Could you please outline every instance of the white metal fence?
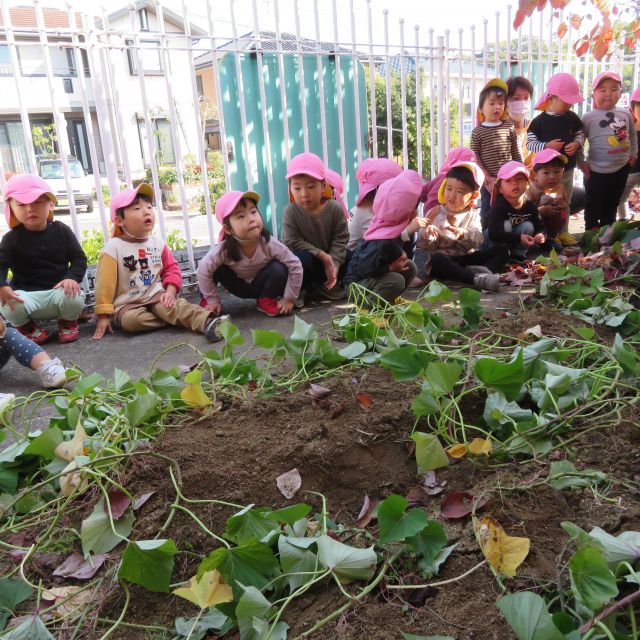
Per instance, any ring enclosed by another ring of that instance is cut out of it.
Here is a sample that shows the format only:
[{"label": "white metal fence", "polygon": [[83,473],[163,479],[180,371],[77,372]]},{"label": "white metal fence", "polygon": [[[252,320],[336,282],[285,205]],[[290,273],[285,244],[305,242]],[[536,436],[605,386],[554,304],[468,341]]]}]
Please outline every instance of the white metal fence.
[{"label": "white metal fence", "polygon": [[[572,27],[563,40],[555,35],[567,16],[549,11],[535,14],[517,31],[513,31],[511,6],[481,24],[440,34],[402,20],[393,26],[386,10],[382,17],[382,36],[378,35],[370,1],[350,0],[346,11],[333,0],[319,17],[319,0],[271,0],[267,13],[252,2],[251,15],[236,16],[233,0],[229,2],[227,22],[219,19],[219,3],[206,2],[206,15],[190,16],[183,1],[181,13],[145,1],[108,15],[91,16],[74,11],[52,12],[35,1],[31,8],[10,7],[7,0],[0,0],[4,25],[0,26],[0,148],[0,183],[10,170],[36,170],[37,149],[30,130],[37,117],[48,116],[55,126],[67,193],[75,191],[66,156],[74,149],[92,169],[99,217],[95,224],[108,234],[108,210],[103,197],[103,183],[112,193],[142,177],[148,169],[156,194],[161,194],[161,164],[168,159],[175,166],[179,219],[169,216],[158,198],[158,232],[165,238],[170,228],[178,228],[186,241],[191,263],[194,228],[199,243],[213,243],[217,235],[207,172],[207,143],[221,147],[225,187],[240,184],[251,190],[259,183],[256,162],[267,168],[263,193],[277,233],[278,195],[285,187],[282,169],[291,156],[296,135],[304,149],[317,150],[330,165],[330,149],[338,149],[339,163],[331,168],[342,174],[349,195],[356,193],[354,167],[364,158],[394,148],[399,161],[427,176],[435,173],[453,142],[467,144],[479,90],[490,76],[526,75],[540,94],[550,74],[567,70],[579,79],[585,96],[589,96],[591,79],[606,67],[623,73],[627,92],[638,85],[639,57],[616,55],[607,63],[574,56]],[[199,189],[206,218],[192,214],[186,165],[200,164]],[[231,126],[225,115],[224,102],[238,107],[241,145],[230,150]],[[268,108],[269,91],[279,96],[277,119],[285,135],[275,140],[271,124],[274,107]],[[243,65],[249,57],[257,65],[257,93],[250,91]],[[15,123],[22,125],[24,167],[7,165],[8,159],[19,157]],[[71,226],[80,235],[77,206],[72,195],[69,202]],[[348,148],[349,125],[345,128],[346,117],[355,118],[355,148]],[[310,114],[310,91],[318,93],[319,112]],[[284,14],[294,17],[292,30],[283,29]],[[278,62],[270,75],[266,71],[269,55]],[[234,83],[224,81],[230,67],[237,73]],[[68,134],[70,122],[76,122],[79,137]],[[261,106],[260,117],[251,119],[256,103]],[[329,73],[335,73],[334,85],[325,85]],[[231,56],[234,63],[223,69],[225,56]],[[576,109],[579,115],[589,107],[587,101]],[[294,78],[288,65],[293,58],[296,62]],[[258,128],[263,133],[258,145],[254,135]],[[327,123],[335,116],[338,128]],[[346,106],[347,88],[352,99]],[[216,118],[207,118],[206,107]]]}]

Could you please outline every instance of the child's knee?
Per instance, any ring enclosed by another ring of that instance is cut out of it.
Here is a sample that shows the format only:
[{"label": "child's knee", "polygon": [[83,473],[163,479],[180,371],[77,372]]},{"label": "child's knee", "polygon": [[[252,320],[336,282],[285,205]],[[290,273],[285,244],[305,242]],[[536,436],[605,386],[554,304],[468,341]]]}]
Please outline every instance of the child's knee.
[{"label": "child's knee", "polygon": [[76,319],[80,314],[84,306],[85,296],[82,292],[74,296],[63,295],[59,301],[60,314],[66,318],[64,319]]},{"label": "child's knee", "polygon": [[288,276],[288,270],[286,266],[282,263],[276,260],[273,260],[270,265],[271,276],[280,280],[287,280]]}]

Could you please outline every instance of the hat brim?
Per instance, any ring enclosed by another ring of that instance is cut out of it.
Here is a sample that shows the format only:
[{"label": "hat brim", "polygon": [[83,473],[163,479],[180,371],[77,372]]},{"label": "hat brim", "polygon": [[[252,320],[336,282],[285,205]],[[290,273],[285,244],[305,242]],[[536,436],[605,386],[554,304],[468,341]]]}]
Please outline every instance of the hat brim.
[{"label": "hat brim", "polygon": [[302,167],[288,172],[285,177],[288,180],[296,176],[301,175],[307,175],[317,180],[321,181],[325,181],[325,176],[314,170],[310,168]]}]

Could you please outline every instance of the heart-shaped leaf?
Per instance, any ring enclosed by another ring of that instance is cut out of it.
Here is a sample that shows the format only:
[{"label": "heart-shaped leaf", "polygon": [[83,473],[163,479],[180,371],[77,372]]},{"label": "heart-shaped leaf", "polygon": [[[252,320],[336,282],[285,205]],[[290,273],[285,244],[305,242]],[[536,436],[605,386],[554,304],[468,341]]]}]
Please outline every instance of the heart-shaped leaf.
[{"label": "heart-shaped leaf", "polygon": [[439,440],[435,434],[429,434],[415,431],[411,437],[416,444],[416,460],[419,474],[439,468],[448,466],[449,461],[445,452]]},{"label": "heart-shaped leaf", "polygon": [[195,576],[191,577],[187,585],[174,590],[173,593],[192,602],[201,609],[205,609],[223,603],[233,601],[233,594],[232,589],[229,585],[225,584],[220,573],[216,570],[212,570],[204,573],[200,580]]},{"label": "heart-shaped leaf", "polygon": [[123,553],[121,564],[118,573],[118,577],[143,586],[150,591],[157,592],[168,592],[174,562],[174,558],[177,551],[176,545],[172,539],[145,540],[130,542]]},{"label": "heart-shaped leaf", "polygon": [[523,537],[514,537],[507,535],[499,523],[492,518],[485,516],[479,520],[474,518],[474,530],[482,551],[486,558],[498,573],[511,577],[515,575],[517,569],[527,556],[530,548],[530,539]]},{"label": "heart-shaped leaf", "polygon": [[384,544],[395,541],[404,540],[419,533],[426,526],[429,521],[426,513],[420,509],[415,509],[406,513],[408,501],[400,495],[392,494],[379,504],[376,512],[378,517],[378,521],[380,534],[380,542]]},{"label": "heart-shaped leaf", "polygon": [[344,584],[356,580],[369,580],[374,573],[377,562],[377,557],[373,547],[363,549],[348,546],[324,534],[317,539],[318,549],[318,557],[322,565],[330,569],[335,576]]}]

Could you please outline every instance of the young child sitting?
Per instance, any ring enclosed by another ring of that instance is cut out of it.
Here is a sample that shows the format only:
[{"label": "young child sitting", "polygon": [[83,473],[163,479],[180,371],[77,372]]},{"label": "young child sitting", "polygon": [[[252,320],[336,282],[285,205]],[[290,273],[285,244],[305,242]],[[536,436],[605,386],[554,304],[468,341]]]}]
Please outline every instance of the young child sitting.
[{"label": "young child sitting", "polygon": [[107,331],[112,333],[110,318],[125,332],[137,332],[157,329],[170,325],[177,325],[201,333],[211,342],[220,341],[219,324],[221,319],[211,311],[176,297],[182,286],[181,271],[172,254],[164,241],[152,235],[155,222],[155,213],[152,205],[153,188],[144,182],[134,189],[127,189],[113,196],[110,207],[113,235],[101,252],[98,264],[95,296],[97,321],[93,339],[100,340]]},{"label": "young child sitting", "polygon": [[638,154],[638,143],[633,118],[628,111],[615,107],[621,96],[621,77],[615,72],[601,72],[592,82],[594,109],[583,115],[582,121],[589,145],[587,159],[581,166],[585,179],[586,203],[584,214],[585,230],[598,229],[602,226],[613,224],[616,219],[616,211],[626,184],[630,168],[636,161]]},{"label": "young child sitting", "polygon": [[[58,320],[58,341],[65,344],[79,338],[78,318],[83,308],[85,297],[80,288],[87,266],[87,259],[77,239],[69,227],[61,222],[53,220],[53,210],[57,200],[47,183],[40,177],[27,174],[17,174],[8,179],[5,186],[5,214],[10,230],[4,235],[0,244],[0,303],[3,316],[23,335],[37,344],[43,344],[50,336],[49,331],[39,326],[36,321]],[[12,273],[11,283],[6,280],[10,269]]]},{"label": "young child sitting", "polygon": [[476,158],[475,154],[471,149],[464,147],[454,147],[448,153],[444,163],[437,175],[423,185],[420,201],[424,203],[424,211],[429,211],[439,204],[438,194],[441,185],[445,179],[446,175],[453,165],[466,161],[476,162]]},{"label": "young child sitting", "polygon": [[342,205],[333,198],[326,185],[326,169],[322,161],[317,155],[310,153],[303,153],[291,159],[286,176],[289,183],[290,198],[294,201],[284,209],[282,242],[300,259],[303,269],[303,279],[301,293],[295,305],[300,306],[304,305],[304,297],[309,291],[316,290],[328,299],[337,300],[344,297],[344,292],[338,283],[341,268],[346,258],[346,247],[349,237],[348,225]]},{"label": "young child sitting", "polygon": [[[13,355],[20,364],[33,370],[38,374],[42,384],[45,388],[58,388],[63,386],[66,381],[65,369],[58,358],[53,359],[38,345],[24,336],[14,328],[7,325],[0,317],[0,370]],[[0,394],[0,407],[14,398],[13,394]]]},{"label": "young child sitting", "polygon": [[481,202],[480,219],[483,230],[486,229],[491,199],[491,194],[498,171],[506,162],[513,160],[522,162],[522,155],[514,124],[507,119],[506,98],[508,90],[506,83],[499,78],[490,79],[480,93],[478,110],[477,114],[478,124],[472,131],[470,147],[475,154],[477,163],[483,172],[485,177],[481,192]]},{"label": "young child sitting", "polygon": [[[568,73],[557,73],[548,80],[546,90],[534,108],[544,111],[531,121],[527,134],[527,149],[536,153],[546,149],[552,149],[566,156],[568,160],[562,179],[565,190],[567,202],[571,201],[574,173],[578,153],[584,144],[585,136],[580,118],[571,110],[571,106],[584,100],[581,94],[577,80]],[[557,238],[561,243],[568,246],[575,245],[578,240],[568,232],[568,219]]]},{"label": "young child sitting", "polygon": [[532,179],[528,189],[527,196],[538,208],[538,212],[544,224],[546,231],[546,235],[550,240],[556,250],[562,250],[562,244],[557,236],[565,228],[569,214],[569,204],[562,180],[563,172],[568,160],[566,156],[551,148],[547,148],[535,155],[533,160]]},{"label": "young child sitting", "polygon": [[197,273],[199,288],[207,303],[206,309],[218,314],[222,313],[222,305],[215,285],[220,282],[230,293],[239,297],[257,299],[256,309],[272,317],[291,313],[300,290],[303,272],[300,260],[284,245],[276,239],[271,237],[263,222],[257,207],[259,196],[253,192],[229,191],[215,203],[215,215],[222,226],[221,237],[222,241],[214,246],[200,262]]},{"label": "young child sitting", "polygon": [[529,248],[535,244],[540,245],[545,244],[544,226],[539,216],[537,208],[534,203],[526,199],[525,195],[529,184],[529,179],[525,165],[519,162],[512,161],[505,164],[498,173],[493,195],[493,200],[489,215],[488,235],[491,242],[503,244],[509,251],[511,258],[517,261],[525,260]]},{"label": "young child sitting", "polygon": [[[628,204],[628,200],[633,188],[640,184],[640,157],[636,157],[635,163],[630,166],[629,173],[625,187],[618,206],[617,214],[619,220],[634,219],[634,213],[630,212]],[[631,95],[630,100],[630,110],[636,130],[636,134],[639,150],[640,148],[640,129],[638,125],[640,121],[640,88],[636,88]]]},{"label": "young child sitting", "polygon": [[478,214],[473,209],[474,203],[479,195],[479,189],[484,177],[478,165],[472,162],[458,162],[450,168],[440,188],[438,198],[440,204],[432,208],[425,217],[428,226],[420,232],[416,250],[416,262],[421,278],[429,275],[433,278],[459,281],[489,291],[498,291],[500,286],[499,277],[496,273],[500,271],[509,257],[506,249],[496,246],[489,250],[477,251],[483,240]]},{"label": "young child sitting", "polygon": [[415,264],[408,259],[403,249],[403,243],[400,236],[415,213],[422,187],[421,177],[414,171],[404,171],[399,175],[385,182],[378,188],[373,204],[374,217],[362,240],[357,246],[350,260],[344,280],[346,286],[357,283],[380,297],[390,304],[407,289],[417,272]]}]

